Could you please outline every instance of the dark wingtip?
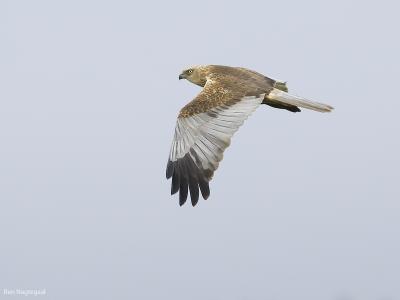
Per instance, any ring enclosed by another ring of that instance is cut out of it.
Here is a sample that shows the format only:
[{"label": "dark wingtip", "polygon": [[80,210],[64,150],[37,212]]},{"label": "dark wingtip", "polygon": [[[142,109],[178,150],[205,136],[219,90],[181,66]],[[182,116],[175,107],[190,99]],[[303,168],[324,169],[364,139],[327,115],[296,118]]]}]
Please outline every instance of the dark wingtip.
[{"label": "dark wingtip", "polygon": [[166,171],[166,178],[168,179],[172,177],[174,168],[173,166],[173,162],[170,160],[168,160]]},{"label": "dark wingtip", "polygon": [[200,189],[202,196],[205,199],[203,200],[207,200],[209,198],[210,194],[209,182],[202,180],[204,181],[200,181],[199,184]]},{"label": "dark wingtip", "polygon": [[209,198],[210,194],[208,191],[208,194],[204,195],[203,193],[202,195],[204,200],[207,200]]},{"label": "dark wingtip", "polygon": [[[188,184],[189,184],[187,179],[184,173],[182,173],[181,176],[179,192],[179,203],[181,207],[185,202],[186,202],[188,194]],[[180,169],[182,169],[181,167]]]},{"label": "dark wingtip", "polygon": [[178,192],[180,187],[180,176],[179,172],[175,172],[174,176],[172,177],[171,190],[171,195],[172,195]]},{"label": "dark wingtip", "polygon": [[186,193],[182,190],[180,190],[179,197],[179,205],[182,206],[186,203],[187,197],[187,190]]},{"label": "dark wingtip", "polygon": [[200,169],[196,164],[188,152],[185,156],[175,161],[168,161],[166,171],[167,180],[172,177],[171,190],[171,196],[179,191],[179,205],[182,206],[187,200],[189,191],[190,193],[191,202],[192,206],[196,206],[199,200],[200,189],[202,197],[206,200],[209,198],[210,192],[208,179],[213,171]]},{"label": "dark wingtip", "polygon": [[199,190],[198,181],[195,174],[189,174],[190,178],[189,179],[189,187],[191,199],[192,206],[193,205],[194,207],[197,203],[199,199]]},{"label": "dark wingtip", "polygon": [[199,194],[198,185],[192,193],[192,189],[190,187],[191,201],[193,208],[198,202],[199,198]]}]

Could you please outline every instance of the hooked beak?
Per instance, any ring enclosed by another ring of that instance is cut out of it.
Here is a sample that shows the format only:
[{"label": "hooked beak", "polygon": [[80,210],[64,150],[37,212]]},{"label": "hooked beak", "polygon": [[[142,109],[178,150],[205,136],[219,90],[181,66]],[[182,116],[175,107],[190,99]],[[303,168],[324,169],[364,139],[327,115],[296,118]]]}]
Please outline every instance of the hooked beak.
[{"label": "hooked beak", "polygon": [[185,79],[185,77],[183,73],[179,75],[179,80],[184,79]]}]

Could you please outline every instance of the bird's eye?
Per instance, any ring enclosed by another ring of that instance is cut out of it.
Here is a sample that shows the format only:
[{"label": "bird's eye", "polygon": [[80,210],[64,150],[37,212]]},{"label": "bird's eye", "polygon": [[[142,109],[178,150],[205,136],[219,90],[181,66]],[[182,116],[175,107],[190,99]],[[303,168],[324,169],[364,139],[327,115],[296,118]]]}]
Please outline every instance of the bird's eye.
[{"label": "bird's eye", "polygon": [[187,72],[189,73],[187,74],[192,74],[193,73],[193,69],[189,69]]}]

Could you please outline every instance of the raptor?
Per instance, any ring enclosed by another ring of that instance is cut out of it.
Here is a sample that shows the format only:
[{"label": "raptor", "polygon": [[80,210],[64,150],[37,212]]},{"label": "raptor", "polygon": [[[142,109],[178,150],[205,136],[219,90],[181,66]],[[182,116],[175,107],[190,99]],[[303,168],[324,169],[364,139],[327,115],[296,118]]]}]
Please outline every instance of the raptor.
[{"label": "raptor", "polygon": [[209,182],[223,157],[224,150],[230,145],[231,137],[258,106],[265,104],[275,108],[287,110],[293,112],[301,112],[299,107],[321,112],[330,112],[334,107],[321,103],[315,102],[289,94],[285,83],[277,81],[249,69],[216,65],[206,65],[204,66],[196,66],[186,69],[179,75],[179,79],[185,79],[203,88],[201,92],[189,103],[181,109],[177,121],[173,140],[167,165],[166,174],[167,179],[172,177],[171,194],[179,193],[179,204],[183,205],[186,201],[189,193],[193,207],[198,203],[200,191],[203,198],[207,199],[210,194]]}]

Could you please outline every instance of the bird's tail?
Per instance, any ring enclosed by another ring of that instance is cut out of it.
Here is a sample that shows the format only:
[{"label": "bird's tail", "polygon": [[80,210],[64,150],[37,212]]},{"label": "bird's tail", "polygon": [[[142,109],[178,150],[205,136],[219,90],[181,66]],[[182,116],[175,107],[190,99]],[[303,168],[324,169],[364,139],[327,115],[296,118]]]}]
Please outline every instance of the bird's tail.
[{"label": "bird's tail", "polygon": [[276,88],[273,88],[273,89],[266,97],[275,101],[282,102],[282,103],[300,107],[321,112],[329,112],[333,110],[333,107],[330,106],[326,104],[315,102],[296,96],[290,94],[286,92]]}]

